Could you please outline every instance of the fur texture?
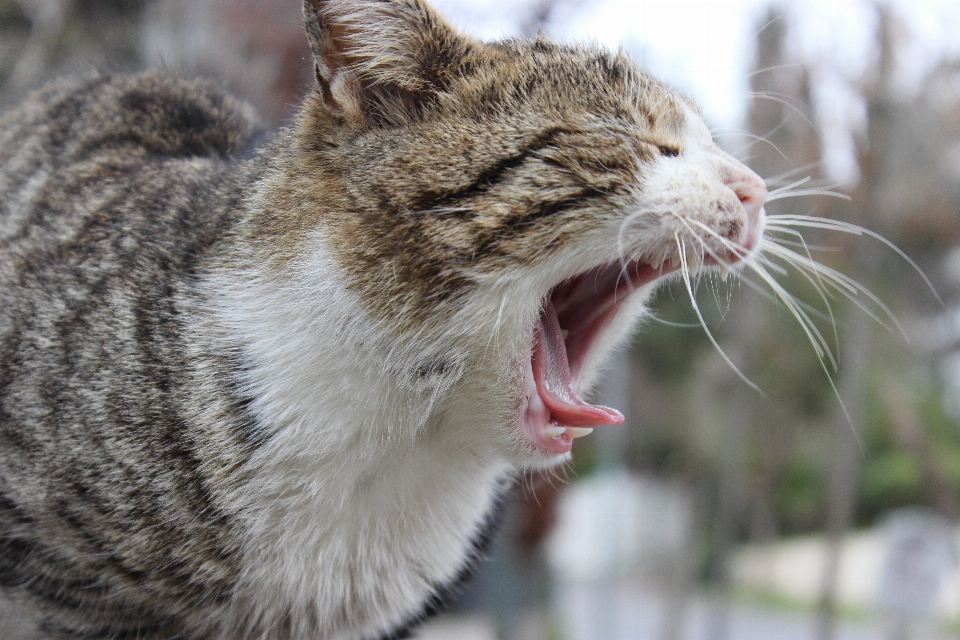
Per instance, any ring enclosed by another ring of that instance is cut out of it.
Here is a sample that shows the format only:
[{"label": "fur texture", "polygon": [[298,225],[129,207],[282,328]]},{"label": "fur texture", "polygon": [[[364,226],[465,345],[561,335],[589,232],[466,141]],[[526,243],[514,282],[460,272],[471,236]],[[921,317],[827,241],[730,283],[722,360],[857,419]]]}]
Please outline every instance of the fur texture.
[{"label": "fur texture", "polygon": [[[580,392],[588,390],[603,359],[644,312],[643,299],[680,258],[679,238],[700,237],[700,262],[734,262],[762,230],[763,185],[756,176],[715,147],[694,105],[623,57],[592,46],[562,46],[545,40],[481,43],[456,32],[420,0],[306,0],[304,11],[319,82],[292,125],[261,151],[251,150],[256,126],[247,108],[206,85],[155,72],[64,81],[36,93],[0,121],[0,582],[51,638],[374,638],[403,633],[474,560],[502,489],[516,468],[554,466],[567,458],[569,439],[551,450],[535,420],[543,374],[534,374],[538,325],[552,306],[606,278],[636,282],[579,353],[570,347],[571,378]],[[576,309],[558,312],[562,326],[579,322]]]}]

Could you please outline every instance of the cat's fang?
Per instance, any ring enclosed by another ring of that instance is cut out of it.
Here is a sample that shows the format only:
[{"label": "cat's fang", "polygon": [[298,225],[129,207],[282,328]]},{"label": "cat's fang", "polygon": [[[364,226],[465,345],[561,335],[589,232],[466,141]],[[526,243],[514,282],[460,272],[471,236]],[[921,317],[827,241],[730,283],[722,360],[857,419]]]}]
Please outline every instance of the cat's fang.
[{"label": "cat's fang", "polygon": [[554,438],[563,435],[568,432],[569,428],[560,426],[555,424],[550,424],[544,427],[544,435],[548,438]]}]

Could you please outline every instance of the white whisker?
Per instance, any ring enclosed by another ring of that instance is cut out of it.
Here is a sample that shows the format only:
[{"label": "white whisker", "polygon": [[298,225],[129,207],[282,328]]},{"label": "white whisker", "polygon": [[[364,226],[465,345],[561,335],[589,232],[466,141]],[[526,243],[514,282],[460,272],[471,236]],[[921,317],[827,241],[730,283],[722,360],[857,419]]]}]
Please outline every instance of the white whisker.
[{"label": "white whisker", "polygon": [[501,301],[495,323],[492,332],[485,349],[485,354],[488,352],[491,346],[496,346],[498,352],[499,352],[500,344],[499,339],[503,313],[507,303],[507,296],[504,292],[501,297]]},{"label": "white whisker", "polygon": [[767,198],[767,202],[804,196],[811,196],[815,195],[831,197],[851,201],[851,196],[838,192],[832,191],[827,187],[823,188],[815,188],[800,190],[778,193],[771,195]]},{"label": "white whisker", "polygon": [[[839,335],[836,324],[836,321],[830,301],[830,292],[826,285],[823,281],[818,272],[811,274],[798,269],[798,270],[813,286],[823,301],[828,310],[829,316],[834,333],[835,344],[839,353]],[[809,247],[801,234],[794,230],[782,230],[782,232],[798,238],[798,242],[793,242],[780,239],[775,239],[768,236],[764,237],[762,248],[766,248],[772,245],[779,245],[782,249],[784,244],[795,246],[803,249],[806,256],[812,263],[814,261],[811,252],[811,247]]]},{"label": "white whisker", "polygon": [[700,328],[701,325],[696,323],[682,323],[669,321],[652,313],[646,317],[651,321],[668,326],[672,327],[689,329],[690,328]]},{"label": "white whisker", "polygon": [[771,197],[783,192],[791,190],[810,182],[813,179],[809,176],[785,186],[768,192],[768,199]]},{"label": "white whisker", "polygon": [[838,231],[854,235],[866,235],[880,242],[892,250],[902,259],[910,265],[921,277],[938,302],[943,306],[945,305],[932,283],[916,262],[892,242],[880,234],[851,223],[812,216],[805,216],[782,214],[767,217],[773,223],[780,223],[784,227],[796,226]]},{"label": "white whisker", "polygon": [[769,100],[780,104],[792,110],[796,113],[816,132],[818,136],[823,137],[819,129],[810,118],[800,107],[793,103],[788,98],[793,97],[786,94],[773,92],[761,92],[753,91],[746,94],[753,98]]},{"label": "white whisker", "polygon": [[768,187],[772,185],[783,181],[799,173],[802,173],[818,167],[821,165],[821,161],[815,161],[789,170],[775,176],[772,176],[764,179],[765,183]]},{"label": "white whisker", "polygon": [[786,248],[771,244],[766,250],[799,269],[823,278],[822,283],[844,294],[848,299],[859,307],[879,324],[888,330],[893,331],[884,321],[867,306],[863,304],[857,299],[857,295],[862,295],[870,300],[894,325],[904,338],[908,340],[907,334],[903,326],[893,313],[879,298],[863,285],[842,273]]},{"label": "white whisker", "polygon": [[693,308],[708,338],[722,358],[743,381],[753,389],[762,394],[762,390],[741,372],[741,371],[723,350],[709,329],[703,317],[695,296],[691,283],[690,276],[686,261],[686,247],[684,242],[679,235],[680,234],[674,233],[681,261],[681,274],[684,282]]},{"label": "white whisker", "polygon": [[[774,143],[762,136],[745,132],[738,135],[754,141],[741,149],[734,151],[738,157],[740,156],[749,149],[757,142],[765,143],[775,150],[779,155],[789,162],[790,162],[789,157]],[[724,134],[717,137],[723,137],[723,135],[734,135],[732,134]]]},{"label": "white whisker", "polygon": [[821,360],[827,358],[836,370],[837,365],[831,349],[825,338],[807,313],[797,302],[796,298],[788,292],[757,262],[750,261],[747,266],[763,280],[774,292],[798,323]]},{"label": "white whisker", "polygon": [[754,71],[746,76],[747,80],[758,75],[772,71],[783,69],[804,67],[807,63],[784,63],[786,64],[775,65]]}]

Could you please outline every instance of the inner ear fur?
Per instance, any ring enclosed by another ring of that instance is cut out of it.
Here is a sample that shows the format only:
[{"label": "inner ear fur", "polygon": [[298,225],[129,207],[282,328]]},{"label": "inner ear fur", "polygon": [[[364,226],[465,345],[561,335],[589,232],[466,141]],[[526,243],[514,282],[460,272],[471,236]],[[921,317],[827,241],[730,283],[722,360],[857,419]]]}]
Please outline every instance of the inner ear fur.
[{"label": "inner ear fur", "polygon": [[429,6],[419,0],[304,0],[304,22],[314,57],[318,87],[328,108],[350,119],[359,119],[373,126],[396,123],[414,118],[436,100],[437,96],[448,89],[453,81],[466,71],[471,51],[478,43],[457,31]]}]

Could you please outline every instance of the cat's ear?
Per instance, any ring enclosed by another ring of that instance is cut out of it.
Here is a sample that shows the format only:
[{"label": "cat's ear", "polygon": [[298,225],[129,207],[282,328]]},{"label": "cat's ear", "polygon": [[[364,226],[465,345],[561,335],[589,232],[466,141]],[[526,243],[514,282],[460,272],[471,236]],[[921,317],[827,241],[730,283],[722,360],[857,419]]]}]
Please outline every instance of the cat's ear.
[{"label": "cat's ear", "polygon": [[358,119],[371,126],[400,123],[415,117],[437,99],[464,70],[469,63],[471,52],[479,43],[458,32],[431,8],[419,0],[304,0],[304,16],[307,33],[314,56],[318,87],[328,108],[350,119]]}]

